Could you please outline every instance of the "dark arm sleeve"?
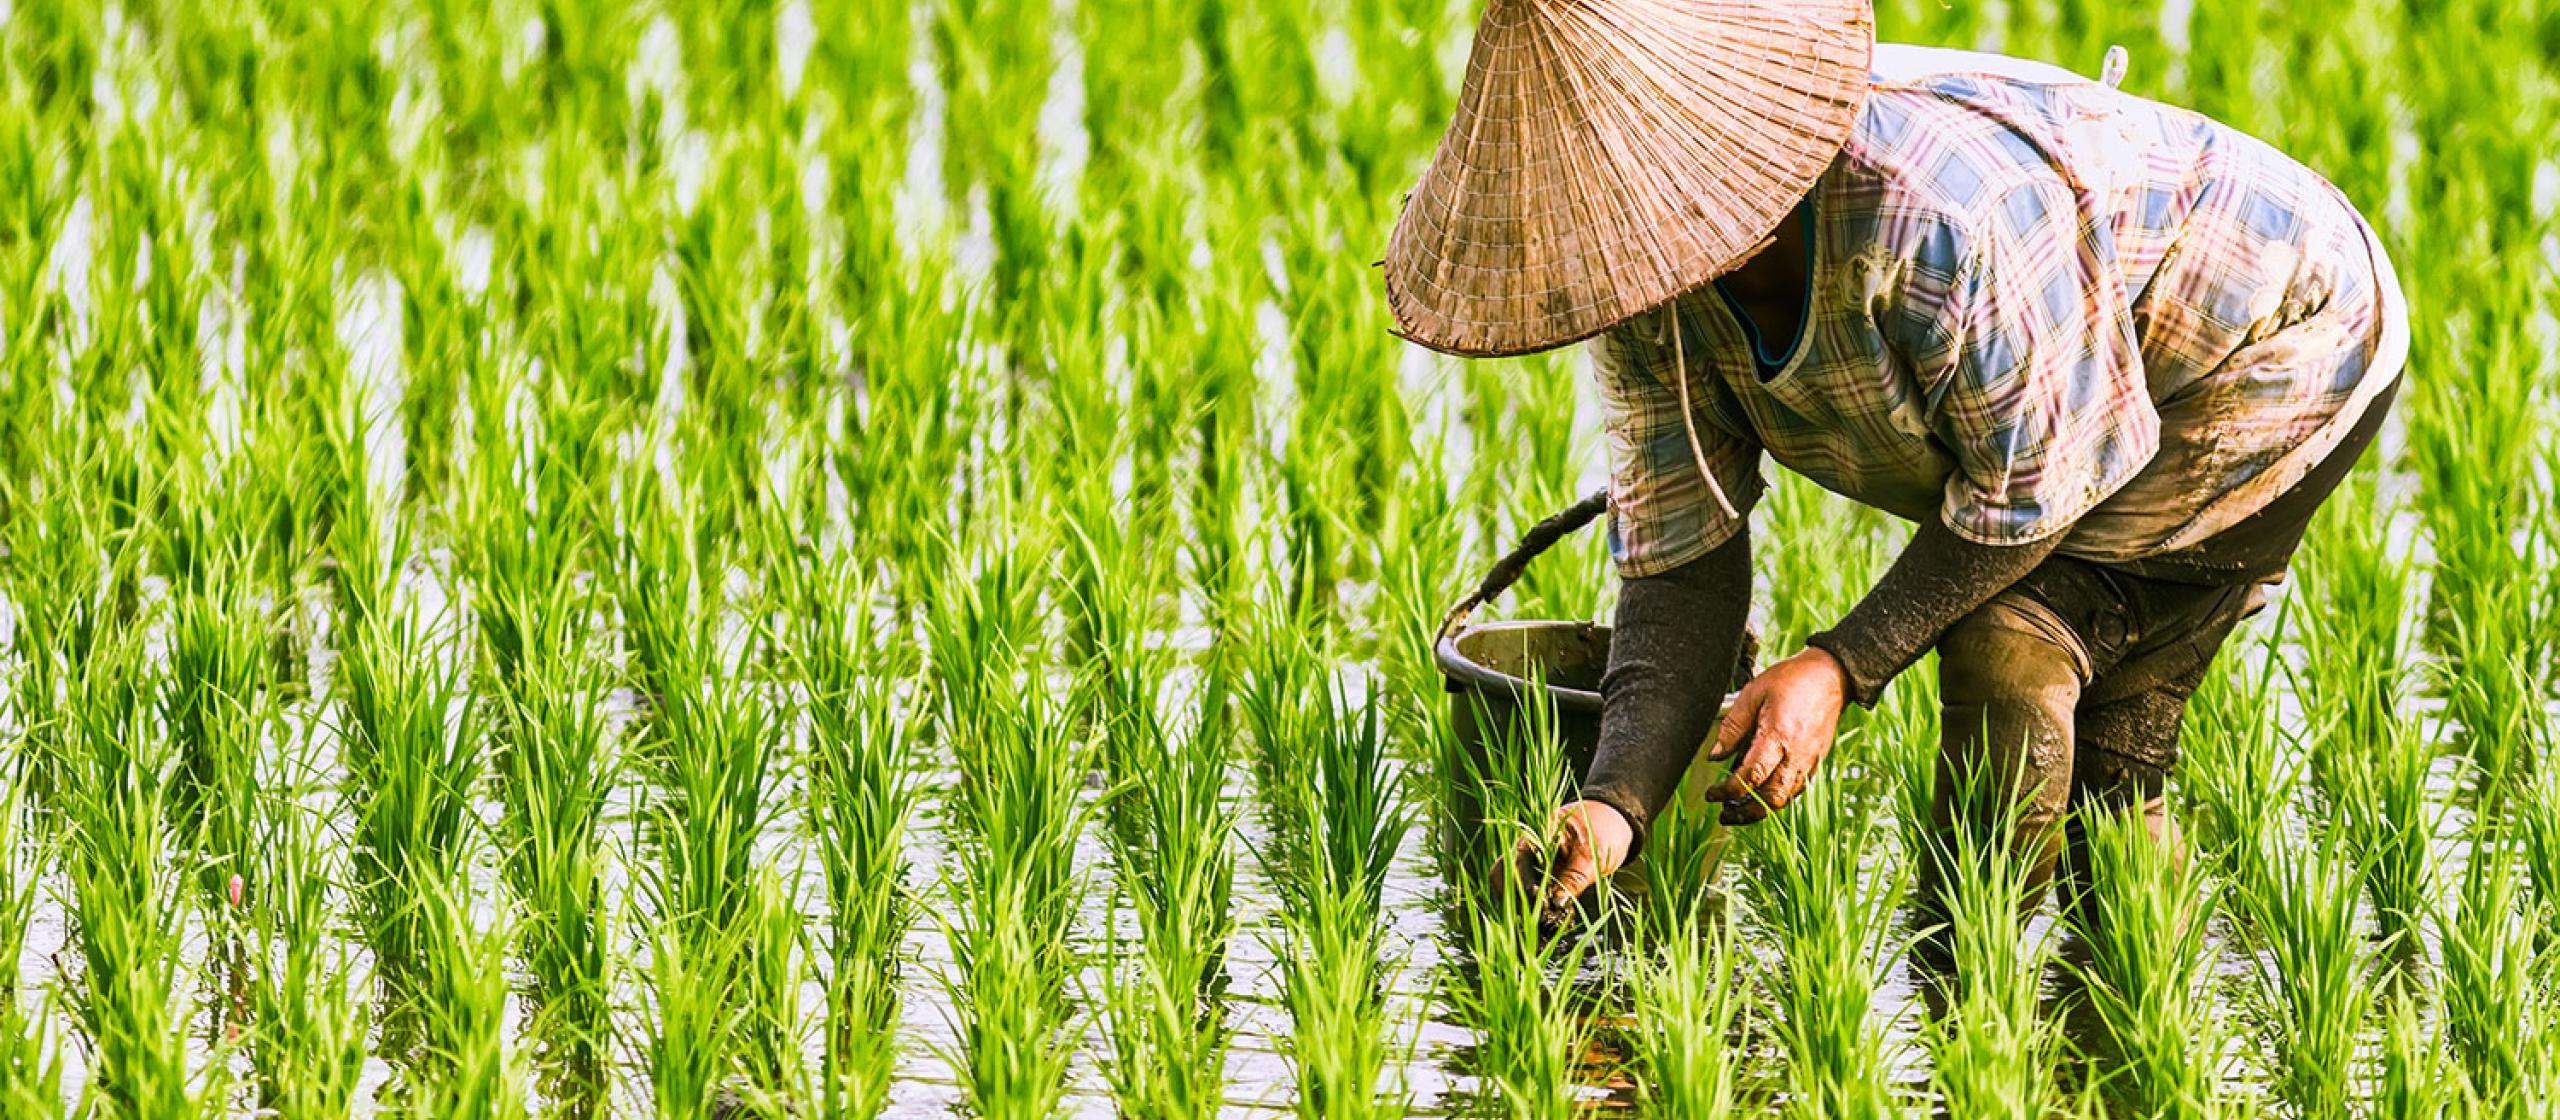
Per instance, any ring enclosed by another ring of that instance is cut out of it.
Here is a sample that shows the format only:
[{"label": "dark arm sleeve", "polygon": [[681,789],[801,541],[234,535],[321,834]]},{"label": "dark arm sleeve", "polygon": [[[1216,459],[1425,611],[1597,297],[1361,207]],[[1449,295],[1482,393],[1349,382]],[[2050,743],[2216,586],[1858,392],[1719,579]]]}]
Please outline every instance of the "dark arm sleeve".
[{"label": "dark arm sleeve", "polygon": [[1614,623],[1607,669],[1602,682],[1603,710],[1600,742],[1580,796],[1615,807],[1631,824],[1635,839],[1629,858],[1643,850],[1654,815],[1668,804],[1696,753],[1711,736],[1744,647],[1752,583],[1748,529],[1706,555],[1670,571],[1625,581]]},{"label": "dark arm sleeve", "polygon": [[2053,533],[2034,543],[1990,546],[1967,540],[1934,518],[1926,522],[1873,589],[1833,628],[1808,638],[1807,645],[1831,653],[1847,676],[1849,699],[1872,708],[1888,683],[1921,657],[1954,624],[2029,573],[2051,555],[2067,532]]}]

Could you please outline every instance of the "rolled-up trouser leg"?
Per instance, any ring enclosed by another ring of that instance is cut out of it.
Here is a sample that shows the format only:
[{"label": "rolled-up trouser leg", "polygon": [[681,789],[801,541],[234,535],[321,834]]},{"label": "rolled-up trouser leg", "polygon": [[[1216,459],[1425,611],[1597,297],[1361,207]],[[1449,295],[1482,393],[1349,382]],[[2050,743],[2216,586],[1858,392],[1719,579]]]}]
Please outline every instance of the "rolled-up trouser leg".
[{"label": "rolled-up trouser leg", "polygon": [[[2015,590],[1999,595],[1951,628],[1938,645],[1943,728],[1932,823],[1943,833],[1961,826],[1988,837],[2006,812],[2016,812],[2014,839],[2022,854],[2033,861],[2034,885],[2026,902],[2033,906],[2061,851],[2060,829],[2073,790],[2075,719],[2090,666],[2085,646],[2067,625],[2041,603]],[[1922,861],[1924,895],[1934,898],[1945,875],[1933,859]]]}]

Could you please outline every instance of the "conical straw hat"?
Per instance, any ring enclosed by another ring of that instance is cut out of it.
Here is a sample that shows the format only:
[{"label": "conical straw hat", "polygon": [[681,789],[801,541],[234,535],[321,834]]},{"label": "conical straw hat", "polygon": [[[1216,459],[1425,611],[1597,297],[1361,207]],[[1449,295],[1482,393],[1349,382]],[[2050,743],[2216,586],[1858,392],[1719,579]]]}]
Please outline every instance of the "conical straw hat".
[{"label": "conical straw hat", "polygon": [[1874,22],[1867,0],[1492,0],[1479,27],[1455,119],[1394,229],[1384,270],[1390,306],[1405,336],[1433,349],[1468,357],[1527,353],[1584,340],[1728,272],[1755,253],[1843,147],[1868,86]]}]

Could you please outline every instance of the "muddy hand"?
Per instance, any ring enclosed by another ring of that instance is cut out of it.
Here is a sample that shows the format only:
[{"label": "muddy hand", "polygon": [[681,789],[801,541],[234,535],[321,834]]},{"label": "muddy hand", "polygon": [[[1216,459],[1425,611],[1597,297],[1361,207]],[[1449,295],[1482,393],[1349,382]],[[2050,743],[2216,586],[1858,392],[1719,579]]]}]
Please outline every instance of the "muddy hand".
[{"label": "muddy hand", "polygon": [[1724,802],[1723,822],[1731,826],[1755,823],[1796,798],[1832,749],[1845,699],[1845,674],[1829,653],[1811,648],[1769,668],[1739,692],[1719,729],[1709,757],[1717,761],[1740,756],[1728,777],[1705,794],[1707,800]]},{"label": "muddy hand", "polygon": [[1578,896],[1623,865],[1633,841],[1632,827],[1614,807],[1598,801],[1579,801],[1557,809],[1547,831],[1554,838],[1552,851],[1534,840],[1523,840],[1515,852],[1515,866],[1525,887],[1543,888],[1542,906],[1548,919],[1569,912]]}]

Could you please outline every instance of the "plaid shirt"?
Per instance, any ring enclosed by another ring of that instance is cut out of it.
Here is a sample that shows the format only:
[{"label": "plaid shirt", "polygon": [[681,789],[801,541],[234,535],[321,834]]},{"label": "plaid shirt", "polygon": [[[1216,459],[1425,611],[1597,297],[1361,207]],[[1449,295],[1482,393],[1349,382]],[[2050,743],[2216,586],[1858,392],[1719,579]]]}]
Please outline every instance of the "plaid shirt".
[{"label": "plaid shirt", "polygon": [[2329,183],[2268,146],[2203,117],[2090,82],[2011,77],[1967,70],[1876,84],[1845,149],[1811,192],[1813,281],[1802,335],[1764,379],[1744,319],[1713,284],[1614,330],[1593,344],[1611,454],[1614,557],[1629,579],[1676,568],[1728,540],[1737,530],[1702,484],[1683,421],[1674,354],[1682,355],[1703,459],[1744,514],[1761,493],[1760,453],[1837,493],[1913,520],[1936,515],[1961,536],[1984,544],[2027,543],[2067,532],[2060,551],[2102,563],[2164,554],[2195,543],[2262,507],[2314,467],[2398,373],[2407,349],[2405,314],[2389,263],[2363,220]]}]

